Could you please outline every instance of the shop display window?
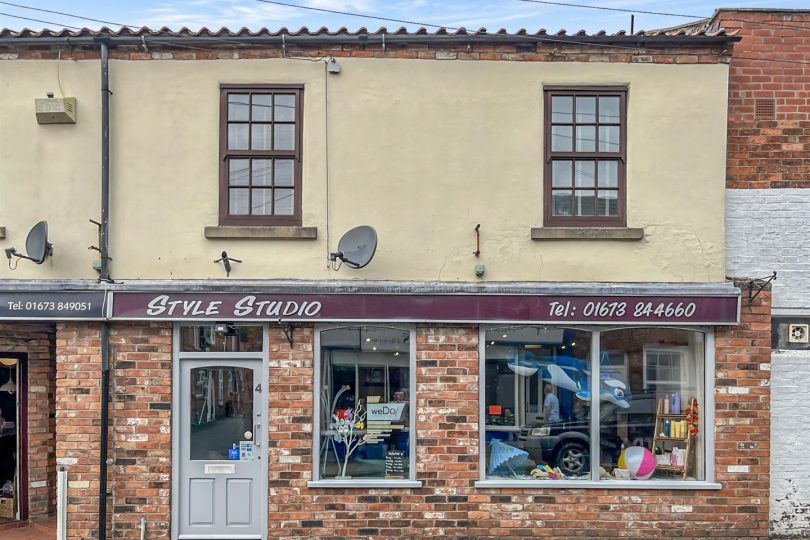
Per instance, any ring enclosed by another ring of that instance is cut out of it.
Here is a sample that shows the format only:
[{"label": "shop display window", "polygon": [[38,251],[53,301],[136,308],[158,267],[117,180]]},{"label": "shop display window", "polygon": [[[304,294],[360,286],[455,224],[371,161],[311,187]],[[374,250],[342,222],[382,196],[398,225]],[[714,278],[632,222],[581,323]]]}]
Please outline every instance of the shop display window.
[{"label": "shop display window", "polygon": [[693,330],[665,328],[582,329],[529,325],[489,328],[482,333],[483,344],[483,478],[489,480],[523,480],[530,482],[558,480],[625,481],[705,481],[705,425],[703,416],[706,344],[705,333]]},{"label": "shop display window", "polygon": [[316,446],[319,456],[315,478],[325,480],[407,480],[413,478],[411,453],[415,439],[411,418],[414,405],[414,390],[412,366],[412,331],[407,329],[371,326],[353,326],[326,329],[320,332],[320,359],[318,368],[320,375],[320,415]]}]

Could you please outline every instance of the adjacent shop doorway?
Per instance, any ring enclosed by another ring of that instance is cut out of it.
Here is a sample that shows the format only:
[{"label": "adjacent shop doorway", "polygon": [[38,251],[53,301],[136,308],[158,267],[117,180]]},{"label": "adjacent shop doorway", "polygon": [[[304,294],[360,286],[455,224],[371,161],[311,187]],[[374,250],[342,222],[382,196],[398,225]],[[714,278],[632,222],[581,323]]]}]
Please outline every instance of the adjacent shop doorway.
[{"label": "adjacent shop doorway", "polygon": [[265,329],[260,326],[246,332],[244,327],[211,325],[207,326],[182,326],[176,332],[176,357],[174,373],[173,419],[174,447],[173,470],[173,538],[180,540],[219,539],[264,540],[267,536],[267,416],[268,412],[267,363],[264,355]]},{"label": "adjacent shop doorway", "polygon": [[27,487],[24,480],[28,478],[27,465],[27,390],[26,355],[19,353],[0,353],[0,524],[27,519]]}]

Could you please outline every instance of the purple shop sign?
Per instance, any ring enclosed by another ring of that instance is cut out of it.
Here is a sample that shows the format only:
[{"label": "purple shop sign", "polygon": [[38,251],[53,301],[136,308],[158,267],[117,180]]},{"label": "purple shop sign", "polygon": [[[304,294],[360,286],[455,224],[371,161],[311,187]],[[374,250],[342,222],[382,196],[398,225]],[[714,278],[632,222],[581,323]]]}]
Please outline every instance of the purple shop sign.
[{"label": "purple shop sign", "polygon": [[739,296],[550,296],[528,295],[403,295],[381,294],[253,294],[231,293],[158,293],[114,292],[111,318],[122,320],[195,320],[336,321],[483,322],[583,323],[691,324],[733,325],[739,323]]}]

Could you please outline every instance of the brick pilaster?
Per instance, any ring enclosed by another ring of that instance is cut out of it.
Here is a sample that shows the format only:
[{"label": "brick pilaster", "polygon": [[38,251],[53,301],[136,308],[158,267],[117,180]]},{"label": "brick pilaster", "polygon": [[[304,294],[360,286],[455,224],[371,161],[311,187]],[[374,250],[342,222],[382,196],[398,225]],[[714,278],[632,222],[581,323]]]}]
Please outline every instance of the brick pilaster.
[{"label": "brick pilaster", "polygon": [[100,323],[71,322],[57,324],[56,347],[56,449],[57,465],[66,467],[69,472],[68,505],[68,539],[78,539],[97,538],[98,520],[99,458],[100,452],[101,362]]}]

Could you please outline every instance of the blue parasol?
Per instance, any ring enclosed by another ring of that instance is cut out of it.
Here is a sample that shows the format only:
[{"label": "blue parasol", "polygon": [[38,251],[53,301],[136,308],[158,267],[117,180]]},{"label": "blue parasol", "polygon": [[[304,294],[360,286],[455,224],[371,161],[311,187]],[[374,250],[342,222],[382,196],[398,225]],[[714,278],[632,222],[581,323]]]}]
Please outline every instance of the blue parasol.
[{"label": "blue parasol", "polygon": [[513,476],[517,476],[509,462],[521,458],[526,458],[530,455],[525,451],[507,444],[497,439],[493,439],[490,444],[490,458],[487,473],[491,475],[500,467],[504,465],[510,470]]}]

